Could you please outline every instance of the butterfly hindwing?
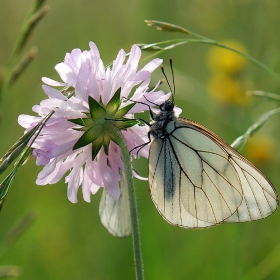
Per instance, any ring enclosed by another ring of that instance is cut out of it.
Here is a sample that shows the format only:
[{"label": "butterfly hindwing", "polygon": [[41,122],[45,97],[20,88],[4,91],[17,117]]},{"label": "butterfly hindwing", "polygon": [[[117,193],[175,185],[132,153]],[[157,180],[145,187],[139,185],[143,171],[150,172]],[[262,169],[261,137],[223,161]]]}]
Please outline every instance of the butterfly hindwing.
[{"label": "butterfly hindwing", "polygon": [[234,165],[239,175],[241,182],[244,195],[242,203],[238,208],[235,214],[224,222],[243,222],[255,220],[264,218],[272,214],[276,209],[278,205],[277,194],[274,188],[265,176],[249,162],[249,161],[242,157],[241,158],[237,156],[233,152],[231,159],[232,164]]},{"label": "butterfly hindwing", "polygon": [[120,198],[116,201],[109,195],[105,188],[104,188],[101,199],[99,207],[99,213],[101,221],[104,227],[113,235],[119,237],[125,237],[131,235],[131,225],[129,204],[128,189],[124,179],[124,175],[122,169],[120,172],[121,177],[120,184],[120,192],[121,190]]}]

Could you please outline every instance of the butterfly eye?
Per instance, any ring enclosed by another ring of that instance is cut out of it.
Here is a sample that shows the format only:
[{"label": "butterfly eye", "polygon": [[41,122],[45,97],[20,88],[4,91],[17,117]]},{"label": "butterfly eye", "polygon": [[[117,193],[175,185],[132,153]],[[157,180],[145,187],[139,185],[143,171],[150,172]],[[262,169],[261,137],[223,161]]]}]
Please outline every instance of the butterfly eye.
[{"label": "butterfly eye", "polygon": [[165,111],[172,111],[174,107],[174,106],[173,102],[169,101],[165,104]]},{"label": "butterfly eye", "polygon": [[159,106],[159,109],[162,111],[172,111],[174,107],[174,105],[172,101],[169,100],[165,102]]}]

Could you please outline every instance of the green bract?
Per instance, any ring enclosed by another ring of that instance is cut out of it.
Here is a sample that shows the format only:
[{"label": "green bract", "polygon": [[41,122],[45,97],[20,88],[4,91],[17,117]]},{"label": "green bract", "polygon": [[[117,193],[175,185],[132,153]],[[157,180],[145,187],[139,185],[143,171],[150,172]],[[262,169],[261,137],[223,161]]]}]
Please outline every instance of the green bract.
[{"label": "green bract", "polygon": [[138,121],[134,119],[128,119],[124,117],[127,113],[136,103],[132,103],[120,109],[119,108],[121,104],[121,88],[119,88],[111,99],[105,107],[102,102],[98,103],[95,99],[90,96],[88,100],[89,108],[89,112],[85,113],[86,118],[70,119],[71,122],[80,126],[82,126],[75,130],[84,131],[83,135],[79,139],[74,145],[73,150],[80,148],[92,143],[92,161],[96,157],[102,146],[104,147],[104,150],[107,156],[108,154],[109,144],[111,140],[117,144],[118,144],[112,132],[112,126],[121,130],[126,129],[135,125],[138,124]]}]

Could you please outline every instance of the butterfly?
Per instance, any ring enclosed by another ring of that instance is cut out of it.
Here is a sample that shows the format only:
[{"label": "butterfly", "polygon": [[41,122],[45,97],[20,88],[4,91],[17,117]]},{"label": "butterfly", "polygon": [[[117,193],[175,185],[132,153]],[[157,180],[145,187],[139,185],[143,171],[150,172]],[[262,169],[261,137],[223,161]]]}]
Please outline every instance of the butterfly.
[{"label": "butterfly", "polygon": [[272,184],[262,172],[224,141],[210,130],[195,122],[184,118],[176,118],[174,114],[174,103],[169,100],[160,105],[160,113],[155,116],[150,132],[154,139],[150,147],[149,164],[149,182],[151,198],[162,217],[171,224],[187,228],[202,228],[214,226],[223,223],[244,222],[262,219],[272,214],[278,208],[278,199],[276,191]]},{"label": "butterfly", "polygon": [[[247,222],[265,218],[273,213],[278,208],[278,196],[274,187],[267,177],[256,167],[217,135],[205,127],[191,120],[184,118],[176,118],[173,100],[168,100],[159,106],[160,112],[154,116],[150,125],[149,138],[151,143],[149,157],[149,186],[151,199],[162,217],[169,223],[180,227],[193,229],[210,227],[224,223]],[[174,100],[175,87],[172,96]]]},{"label": "butterfly", "polygon": [[[168,100],[159,106],[160,112],[155,116],[150,128],[150,133],[153,138],[150,149],[149,160],[149,184],[151,197],[161,216],[168,222],[179,227],[190,228],[206,228],[224,223],[245,222],[262,219],[272,214],[278,208],[278,198],[276,190],[268,178],[250,162],[214,133],[200,124],[185,118],[176,118],[173,100]],[[174,79],[172,61],[170,61],[174,85]],[[172,93],[171,87],[162,68],[165,77]],[[172,98],[174,100],[175,86],[174,86]]]}]

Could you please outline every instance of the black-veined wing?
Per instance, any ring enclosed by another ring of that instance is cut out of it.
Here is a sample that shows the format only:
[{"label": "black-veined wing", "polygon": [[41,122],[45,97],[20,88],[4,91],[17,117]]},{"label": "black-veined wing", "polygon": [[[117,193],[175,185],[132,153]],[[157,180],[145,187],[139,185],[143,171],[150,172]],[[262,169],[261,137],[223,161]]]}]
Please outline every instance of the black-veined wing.
[{"label": "black-veined wing", "polygon": [[180,118],[175,121],[169,122],[165,129],[167,133],[164,137],[154,139],[151,145],[149,160],[149,181],[151,197],[160,214],[170,223],[181,227],[192,228],[199,228],[208,227],[227,222],[245,222],[265,218],[274,212],[278,205],[277,193],[268,179],[252,164],[211,131],[196,123],[187,119]]},{"label": "black-veined wing", "polygon": [[131,235],[131,224],[129,204],[128,190],[127,186],[125,182],[124,175],[122,170],[120,170],[120,174],[121,178],[120,183],[120,188],[121,194],[119,200],[115,201],[108,193],[104,187],[99,207],[99,213],[101,221],[104,227],[113,235],[119,237],[125,237]]}]

